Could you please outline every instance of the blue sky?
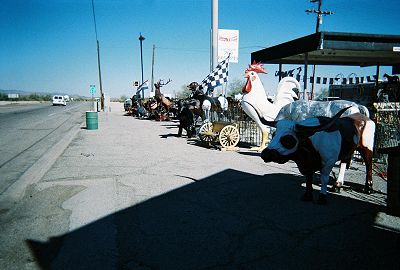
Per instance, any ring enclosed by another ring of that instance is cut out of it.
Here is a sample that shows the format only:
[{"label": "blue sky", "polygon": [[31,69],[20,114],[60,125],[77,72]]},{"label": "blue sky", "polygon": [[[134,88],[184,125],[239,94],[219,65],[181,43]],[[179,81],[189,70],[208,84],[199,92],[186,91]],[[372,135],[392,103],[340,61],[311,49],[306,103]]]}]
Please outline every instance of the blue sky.
[{"label": "blue sky", "polygon": [[[155,79],[172,79],[171,83],[162,88],[162,92],[169,93],[181,91],[182,86],[194,81],[200,82],[209,72],[210,31],[211,25],[211,0],[94,0],[101,60],[103,91],[112,97],[131,96],[134,92],[132,82],[141,78],[139,36],[140,32],[145,38],[143,45],[144,69],[144,79],[151,79],[152,46],[156,45],[155,56]],[[59,92],[89,96],[89,85],[98,84],[97,53],[91,0],[2,0],[0,7],[0,89],[15,89],[29,91]],[[239,44],[239,63],[230,65],[230,79],[240,79],[250,61],[251,52],[315,32],[316,14],[306,14],[305,9],[317,8],[316,4],[306,0],[269,1],[261,0],[219,0],[219,29],[236,29],[240,31]],[[399,6],[398,1],[324,0],[322,9],[333,11],[334,15],[323,17],[322,31],[349,32],[379,34],[400,34],[398,23]],[[342,67],[321,67],[317,69],[317,76],[333,77],[339,73],[347,75],[353,72],[360,76],[374,75],[376,68]],[[278,83],[275,75],[278,65],[266,65],[269,74],[261,75],[266,90],[273,94]],[[391,69],[382,68],[381,72],[391,73]],[[285,65],[285,69],[294,68]]]}]

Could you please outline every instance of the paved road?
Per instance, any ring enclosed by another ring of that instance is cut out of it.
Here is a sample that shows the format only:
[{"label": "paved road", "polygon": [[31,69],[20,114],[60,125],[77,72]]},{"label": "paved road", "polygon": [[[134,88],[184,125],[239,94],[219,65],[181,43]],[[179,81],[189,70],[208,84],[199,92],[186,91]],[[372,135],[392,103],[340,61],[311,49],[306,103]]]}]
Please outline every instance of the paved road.
[{"label": "paved road", "polygon": [[88,103],[69,103],[68,106],[52,106],[51,103],[38,103],[40,104],[17,105],[13,104],[0,106],[0,173],[1,177],[0,186],[0,194],[3,194],[10,186],[27,173],[38,174],[37,170],[33,171],[35,165],[45,154],[49,155],[56,150],[54,146],[58,143],[62,142],[68,133],[72,132],[82,121],[83,112],[89,108]]},{"label": "paved road", "polygon": [[[204,147],[191,140],[176,137],[177,122],[156,122],[125,116],[121,104],[115,104],[110,113],[99,113],[99,130],[80,129],[63,152],[37,182],[30,184],[22,199],[10,207],[0,210],[0,269],[208,269],[222,270],[241,269],[399,269],[400,231],[400,218],[387,215],[385,211],[386,183],[374,175],[374,194],[368,195],[361,193],[366,170],[361,165],[346,172],[346,189],[340,194],[329,194],[327,206],[299,201],[304,189],[303,180],[294,163],[278,164],[265,164],[257,154],[241,147],[238,152],[225,152]],[[318,189],[317,179],[314,188]]]}]

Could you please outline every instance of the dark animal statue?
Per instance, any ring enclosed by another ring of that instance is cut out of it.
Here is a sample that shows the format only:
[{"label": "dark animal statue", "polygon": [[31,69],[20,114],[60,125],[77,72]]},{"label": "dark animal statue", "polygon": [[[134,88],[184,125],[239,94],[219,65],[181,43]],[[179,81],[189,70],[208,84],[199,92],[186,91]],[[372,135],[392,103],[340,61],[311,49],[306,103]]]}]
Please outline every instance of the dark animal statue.
[{"label": "dark animal statue", "polygon": [[379,89],[377,93],[378,102],[399,102],[400,100],[400,77],[396,75],[392,75],[392,76],[385,73],[384,76],[387,80],[387,84],[383,84],[383,88]]},{"label": "dark animal statue", "polygon": [[164,121],[169,120],[170,109],[173,107],[173,102],[168,98],[164,96],[161,92],[161,87],[171,82],[170,78],[165,84],[163,81],[164,80],[160,80],[154,84],[155,90],[155,95],[154,97],[157,102],[156,107],[157,108],[154,108],[155,117],[157,121]]},{"label": "dark animal statue", "polygon": [[384,77],[387,79],[388,83],[400,83],[400,79],[399,76],[395,75],[390,75],[386,73],[385,72]]},{"label": "dark animal statue", "polygon": [[188,138],[189,138],[193,137],[196,133],[195,126],[194,115],[193,113],[188,106],[183,106],[180,110],[177,117],[179,121],[179,124],[178,137],[182,137],[182,131],[185,130]]},{"label": "dark animal statue", "polygon": [[210,113],[213,112],[222,113],[228,110],[228,102],[226,98],[222,96],[216,97],[210,97],[205,94],[202,89],[197,82],[192,82],[187,86],[191,91],[192,93],[190,97],[191,99],[198,100],[198,105],[196,105],[196,110],[200,110],[202,115],[202,119],[205,120],[209,120],[210,118]]}]

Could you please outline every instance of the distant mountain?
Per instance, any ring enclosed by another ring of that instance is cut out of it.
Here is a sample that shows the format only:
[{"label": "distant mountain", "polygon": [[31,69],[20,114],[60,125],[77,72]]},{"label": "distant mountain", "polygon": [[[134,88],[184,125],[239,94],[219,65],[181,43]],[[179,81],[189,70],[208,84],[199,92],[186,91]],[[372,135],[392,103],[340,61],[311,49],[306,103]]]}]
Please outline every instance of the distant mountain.
[{"label": "distant mountain", "polygon": [[0,89],[0,93],[7,94],[17,94],[24,95],[28,95],[31,93],[24,92],[26,91],[14,90],[6,90]]},{"label": "distant mountain", "polygon": [[62,93],[54,93],[44,92],[32,91],[14,90],[8,90],[0,89],[0,93],[9,94],[18,94],[22,96],[31,95],[31,94],[44,95],[48,95],[61,94],[65,95]]},{"label": "distant mountain", "polygon": [[27,96],[32,94],[43,95],[43,96],[48,95],[52,96],[57,94],[60,95],[68,95],[71,97],[83,97],[78,95],[73,95],[60,92],[44,92],[32,91],[14,90],[8,90],[0,89],[0,93],[7,94],[18,94],[21,96]]}]

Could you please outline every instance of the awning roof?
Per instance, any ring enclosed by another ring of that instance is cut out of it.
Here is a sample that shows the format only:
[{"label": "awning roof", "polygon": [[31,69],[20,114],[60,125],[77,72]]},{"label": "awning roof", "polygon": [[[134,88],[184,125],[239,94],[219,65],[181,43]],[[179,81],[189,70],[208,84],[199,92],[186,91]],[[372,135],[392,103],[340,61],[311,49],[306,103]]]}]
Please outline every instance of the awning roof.
[{"label": "awning roof", "polygon": [[319,32],[251,53],[251,63],[253,61],[271,64],[301,64],[305,63],[306,55],[308,53],[307,63],[318,65],[334,65],[365,66],[372,66],[376,65],[383,66],[400,66],[400,35],[387,35],[332,32]]}]

